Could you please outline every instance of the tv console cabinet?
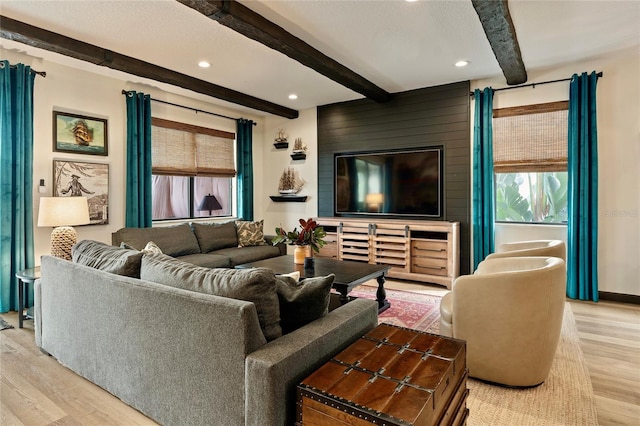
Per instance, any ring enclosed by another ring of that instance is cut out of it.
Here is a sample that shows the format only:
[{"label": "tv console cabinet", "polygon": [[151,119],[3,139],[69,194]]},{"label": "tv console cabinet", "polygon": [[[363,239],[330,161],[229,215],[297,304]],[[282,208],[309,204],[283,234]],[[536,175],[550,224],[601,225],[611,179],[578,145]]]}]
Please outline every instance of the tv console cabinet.
[{"label": "tv console cabinet", "polygon": [[375,264],[389,265],[388,277],[439,284],[451,288],[452,283],[459,275],[459,260],[460,256],[459,239],[459,222],[437,221],[410,221],[395,219],[374,219],[331,217],[318,217],[317,222],[328,232],[325,239],[327,243],[316,256],[345,260],[359,261]]}]

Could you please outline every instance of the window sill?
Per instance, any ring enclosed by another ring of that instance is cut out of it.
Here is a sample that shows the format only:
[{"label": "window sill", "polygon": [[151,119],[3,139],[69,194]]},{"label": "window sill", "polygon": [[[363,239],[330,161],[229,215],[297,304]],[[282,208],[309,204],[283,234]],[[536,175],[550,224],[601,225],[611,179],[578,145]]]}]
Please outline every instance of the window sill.
[{"label": "window sill", "polygon": [[223,223],[231,221],[240,220],[234,216],[225,216],[223,217],[217,217],[195,218],[174,219],[160,220],[156,220],[152,222],[152,227],[158,227],[178,225],[178,224],[196,222],[206,222]]},{"label": "window sill", "polygon": [[501,221],[496,221],[495,224],[504,227],[521,227],[525,226],[548,227],[553,228],[562,227],[566,227],[568,223],[552,223],[530,222],[523,222]]}]

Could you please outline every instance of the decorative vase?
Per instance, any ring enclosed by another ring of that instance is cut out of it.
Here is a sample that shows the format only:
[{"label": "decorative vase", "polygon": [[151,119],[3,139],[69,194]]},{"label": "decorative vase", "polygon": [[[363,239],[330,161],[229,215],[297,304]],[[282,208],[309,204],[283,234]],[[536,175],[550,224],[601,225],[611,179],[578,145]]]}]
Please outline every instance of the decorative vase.
[{"label": "decorative vase", "polygon": [[296,245],[294,252],[294,264],[304,264],[304,261],[305,257],[311,257],[312,255],[311,245]]}]

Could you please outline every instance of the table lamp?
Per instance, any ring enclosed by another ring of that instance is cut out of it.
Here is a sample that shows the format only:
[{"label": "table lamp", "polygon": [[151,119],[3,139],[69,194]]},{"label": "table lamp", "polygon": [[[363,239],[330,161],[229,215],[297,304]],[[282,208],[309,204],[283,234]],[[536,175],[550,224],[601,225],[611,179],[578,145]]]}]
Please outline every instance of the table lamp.
[{"label": "table lamp", "polygon": [[221,205],[214,195],[208,194],[202,200],[198,207],[198,211],[209,211],[209,216],[211,216],[212,211],[222,209]]},{"label": "table lamp", "polygon": [[77,241],[77,235],[72,226],[77,225],[81,225],[90,223],[88,204],[86,197],[41,197],[39,206],[38,227],[55,227],[51,235],[51,255],[71,261],[71,248]]}]

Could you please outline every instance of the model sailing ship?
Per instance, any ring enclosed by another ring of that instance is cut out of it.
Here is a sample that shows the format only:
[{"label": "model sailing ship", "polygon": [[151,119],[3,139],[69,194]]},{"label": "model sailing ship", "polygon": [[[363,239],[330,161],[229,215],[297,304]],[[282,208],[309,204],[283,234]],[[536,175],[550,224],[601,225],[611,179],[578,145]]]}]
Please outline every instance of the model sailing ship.
[{"label": "model sailing ship", "polygon": [[283,129],[279,129],[274,139],[274,147],[277,149],[281,149],[288,148],[288,144],[287,139],[288,136]]},{"label": "model sailing ship", "polygon": [[287,142],[287,138],[288,136],[284,130],[283,129],[279,129],[275,137],[275,142]]},{"label": "model sailing ship", "polygon": [[294,144],[293,151],[294,155],[296,153],[306,153],[307,149],[307,146],[303,144],[301,138],[296,138]]},{"label": "model sailing ship", "polygon": [[278,189],[279,193],[284,196],[289,195],[294,195],[298,193],[303,187],[305,182],[299,177],[298,173],[294,168],[288,167],[283,173],[280,178]]}]

